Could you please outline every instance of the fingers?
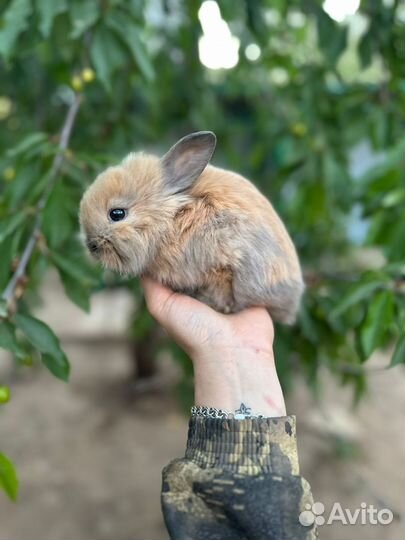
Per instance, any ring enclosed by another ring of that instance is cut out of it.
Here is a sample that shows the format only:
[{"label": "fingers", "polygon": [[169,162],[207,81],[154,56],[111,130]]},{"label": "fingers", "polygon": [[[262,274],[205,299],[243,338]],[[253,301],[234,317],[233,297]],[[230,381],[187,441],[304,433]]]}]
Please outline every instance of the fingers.
[{"label": "fingers", "polygon": [[169,297],[173,292],[169,288],[158,282],[154,280],[149,277],[142,277],[141,280],[142,286],[144,290],[145,297],[148,304],[152,304],[159,303],[159,301],[163,301]]},{"label": "fingers", "polygon": [[172,290],[160,283],[148,277],[142,277],[141,282],[144,290],[145,298],[148,308],[153,317],[155,317],[160,323],[162,318],[164,319],[167,311],[167,304],[171,297],[176,294]]},{"label": "fingers", "polygon": [[148,277],[142,277],[141,282],[143,287],[148,308],[153,317],[157,319],[165,328],[176,326],[177,323],[186,327],[191,315],[202,317],[216,318],[220,315],[205,304],[197,300],[186,295],[175,292],[158,282]]},{"label": "fingers", "polygon": [[240,347],[263,350],[267,349],[271,350],[274,333],[271,319],[268,313],[264,308],[254,307],[235,314],[227,315],[219,313],[207,305],[192,297],[175,292],[158,282],[148,277],[143,277],[141,281],[144,291],[147,306],[151,314],[166,330],[182,348],[193,357],[193,352],[196,357],[202,357],[212,353],[213,348],[236,348]]}]

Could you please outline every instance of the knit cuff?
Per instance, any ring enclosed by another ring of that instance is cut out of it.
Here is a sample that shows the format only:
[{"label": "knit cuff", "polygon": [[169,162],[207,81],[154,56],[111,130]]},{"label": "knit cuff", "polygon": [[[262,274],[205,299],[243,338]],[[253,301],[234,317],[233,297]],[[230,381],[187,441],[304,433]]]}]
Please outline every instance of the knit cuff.
[{"label": "knit cuff", "polygon": [[208,418],[197,416],[192,416],[189,423],[187,447],[185,457],[193,461],[202,468],[220,468],[243,474],[273,473],[282,475],[289,474],[299,475],[296,439],[296,421],[295,416],[262,419],[256,418],[240,420]]}]

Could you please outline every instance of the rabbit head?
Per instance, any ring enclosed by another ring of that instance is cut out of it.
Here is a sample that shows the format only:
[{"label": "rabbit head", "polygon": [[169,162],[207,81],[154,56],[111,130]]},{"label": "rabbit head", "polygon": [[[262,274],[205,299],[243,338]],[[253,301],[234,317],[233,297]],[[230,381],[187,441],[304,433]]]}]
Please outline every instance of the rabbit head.
[{"label": "rabbit head", "polygon": [[206,167],[215,149],[216,139],[212,132],[197,132],[186,136],[179,141],[161,158],[141,153],[131,153],[117,166],[110,167],[100,174],[84,194],[80,207],[80,221],[89,251],[104,267],[126,274],[138,275],[147,269],[171,227],[175,216],[179,209],[190,200],[188,191]]}]

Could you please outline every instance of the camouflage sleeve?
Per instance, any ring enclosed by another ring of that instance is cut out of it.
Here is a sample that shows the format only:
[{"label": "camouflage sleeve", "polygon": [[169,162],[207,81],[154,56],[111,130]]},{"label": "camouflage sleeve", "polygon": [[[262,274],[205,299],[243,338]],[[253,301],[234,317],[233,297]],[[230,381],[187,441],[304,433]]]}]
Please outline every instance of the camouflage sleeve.
[{"label": "camouflage sleeve", "polygon": [[299,474],[296,439],[295,416],[276,418],[235,420],[191,417],[185,458],[172,461],[163,471],[162,505],[165,521],[171,540],[311,540],[317,538],[317,533],[314,525],[306,526],[300,524],[298,515],[313,503],[309,484]]}]

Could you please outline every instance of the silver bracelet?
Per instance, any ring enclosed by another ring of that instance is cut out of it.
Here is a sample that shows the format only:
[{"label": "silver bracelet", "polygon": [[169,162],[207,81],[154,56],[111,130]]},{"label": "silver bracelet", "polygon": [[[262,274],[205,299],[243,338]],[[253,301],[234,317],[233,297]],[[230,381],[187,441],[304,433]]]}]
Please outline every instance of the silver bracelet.
[{"label": "silver bracelet", "polygon": [[214,407],[200,406],[191,406],[191,416],[201,416],[207,418],[220,418],[224,419],[233,417],[233,414],[226,410],[220,409]]},{"label": "silver bracelet", "polygon": [[252,415],[249,408],[242,404],[241,408],[232,413],[226,410],[220,409],[214,407],[200,406],[191,406],[191,416],[200,416],[205,418],[226,419],[234,419],[238,420],[247,419],[258,419],[265,417],[262,415]]}]

